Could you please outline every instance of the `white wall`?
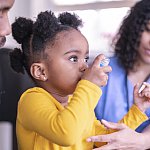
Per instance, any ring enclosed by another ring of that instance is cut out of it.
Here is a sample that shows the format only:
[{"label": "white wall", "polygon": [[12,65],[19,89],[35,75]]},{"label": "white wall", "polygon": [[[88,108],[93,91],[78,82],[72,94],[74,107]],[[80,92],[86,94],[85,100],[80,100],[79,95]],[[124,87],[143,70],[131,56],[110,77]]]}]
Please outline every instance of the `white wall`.
[{"label": "white wall", "polygon": [[[53,5],[51,1],[52,0],[15,0],[15,2],[12,8],[9,13],[10,23],[12,24],[14,22],[16,17],[25,17],[35,19],[35,18],[39,12],[44,11],[50,9],[54,10],[53,9]],[[10,35],[7,37],[7,41],[5,47],[12,48],[16,47],[18,44],[13,39],[11,35]]]},{"label": "white wall", "polygon": [[[31,13],[31,3],[30,5],[31,1],[32,0],[15,0],[15,2],[12,8],[9,13],[10,23],[13,23],[16,17],[22,16],[27,17],[29,17]],[[14,41],[12,37],[10,34],[7,38],[7,41],[5,47],[12,48],[16,46],[16,44],[15,39]]]},{"label": "white wall", "polygon": [[[14,22],[15,18],[18,17],[22,16],[23,17],[28,17],[32,19],[36,19],[35,18],[39,12],[51,9],[53,11],[63,11],[72,10],[72,11],[76,10],[93,9],[99,9],[113,7],[118,7],[129,6],[129,7],[133,5],[137,0],[124,0],[124,2],[122,1],[118,2],[120,1],[107,2],[106,4],[104,1],[100,2],[95,2],[95,3],[79,5],[65,6],[57,6],[53,4],[53,0],[15,0],[14,6],[13,7],[10,11],[9,15],[10,19],[10,23]],[[5,47],[12,48],[16,47],[17,43],[16,45],[15,39],[14,41],[11,35],[7,37],[7,41]]]}]

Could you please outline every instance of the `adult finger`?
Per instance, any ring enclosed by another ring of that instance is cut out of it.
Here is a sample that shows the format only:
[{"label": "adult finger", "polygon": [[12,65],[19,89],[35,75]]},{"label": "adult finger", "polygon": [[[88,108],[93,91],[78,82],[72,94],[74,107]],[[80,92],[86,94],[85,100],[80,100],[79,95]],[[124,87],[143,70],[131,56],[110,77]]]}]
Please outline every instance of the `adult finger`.
[{"label": "adult finger", "polygon": [[124,124],[122,123],[117,123],[109,122],[107,121],[102,119],[101,122],[105,127],[112,129],[121,130],[126,128],[128,127]]},{"label": "adult finger", "polygon": [[111,142],[112,141],[112,137],[114,137],[114,133],[110,133],[112,134],[103,135],[99,135],[90,137],[87,139],[87,142]]},{"label": "adult finger", "polygon": [[134,87],[134,92],[133,90],[134,96],[136,96],[137,97],[139,92],[140,86],[140,84],[138,82]]}]

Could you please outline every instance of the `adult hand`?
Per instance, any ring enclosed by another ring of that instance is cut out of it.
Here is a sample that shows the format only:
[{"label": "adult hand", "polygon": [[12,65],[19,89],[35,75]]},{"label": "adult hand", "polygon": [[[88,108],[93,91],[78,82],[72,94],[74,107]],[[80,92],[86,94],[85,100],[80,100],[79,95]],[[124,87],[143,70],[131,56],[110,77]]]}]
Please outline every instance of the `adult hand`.
[{"label": "adult hand", "polygon": [[146,109],[150,107],[150,84],[145,82],[142,84],[146,87],[141,91],[143,92],[139,93],[139,88],[140,88],[139,84],[136,84],[134,87],[134,101],[135,105],[137,105],[140,110],[144,112],[145,112]]},{"label": "adult hand", "polygon": [[90,137],[86,140],[89,142],[107,142],[109,143],[101,147],[93,149],[96,150],[129,150],[142,150],[146,149],[144,147],[145,145],[143,136],[145,136],[142,133],[138,133],[135,131],[127,127],[125,124],[115,123],[108,122],[104,120],[100,121],[109,129],[115,129],[120,131],[118,131],[110,134],[104,135],[99,135]]}]

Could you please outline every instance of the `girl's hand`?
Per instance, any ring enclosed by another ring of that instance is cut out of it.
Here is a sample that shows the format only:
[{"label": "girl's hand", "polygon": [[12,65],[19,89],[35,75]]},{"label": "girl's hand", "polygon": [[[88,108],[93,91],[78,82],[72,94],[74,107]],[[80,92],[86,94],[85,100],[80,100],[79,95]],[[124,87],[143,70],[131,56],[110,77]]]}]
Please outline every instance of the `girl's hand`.
[{"label": "girl's hand", "polygon": [[137,105],[142,112],[145,112],[146,109],[150,107],[150,84],[145,82],[142,83],[146,86],[145,87],[142,91],[143,92],[139,93],[139,86],[140,88],[139,84],[136,84],[134,88],[134,101],[135,105]]},{"label": "girl's hand", "polygon": [[111,72],[112,70],[110,66],[108,66],[100,67],[100,63],[105,57],[105,56],[101,54],[97,56],[90,67],[88,68],[87,68],[82,77],[82,79],[85,79],[90,81],[99,86],[103,86],[107,84],[108,77],[107,73]]}]

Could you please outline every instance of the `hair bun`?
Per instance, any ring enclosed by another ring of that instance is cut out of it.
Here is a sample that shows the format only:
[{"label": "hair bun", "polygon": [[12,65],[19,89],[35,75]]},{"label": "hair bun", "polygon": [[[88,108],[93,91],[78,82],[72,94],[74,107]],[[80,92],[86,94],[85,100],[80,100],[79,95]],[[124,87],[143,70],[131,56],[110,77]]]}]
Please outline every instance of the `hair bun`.
[{"label": "hair bun", "polygon": [[41,12],[38,16],[36,21],[34,25],[34,34],[41,38],[44,41],[51,36],[53,36],[54,33],[58,30],[59,26],[58,21],[53,12],[51,11],[44,11],[46,12]]},{"label": "hair bun", "polygon": [[12,25],[12,35],[16,41],[20,44],[23,43],[24,39],[30,35],[32,34],[33,22],[32,20],[21,17],[19,17],[19,18],[15,20],[15,21]]},{"label": "hair bun", "polygon": [[14,50],[9,53],[10,58],[10,62],[11,66],[15,72],[16,71],[18,73],[23,73],[24,75],[24,69],[23,65],[24,67],[23,60],[23,54],[21,50],[17,48],[14,49]]},{"label": "hair bun", "polygon": [[76,14],[73,13],[73,14],[66,12],[62,13],[61,13],[58,18],[58,19],[62,25],[67,25],[72,27],[76,29],[78,29],[78,26],[82,26],[82,20],[80,19],[79,18]]}]

